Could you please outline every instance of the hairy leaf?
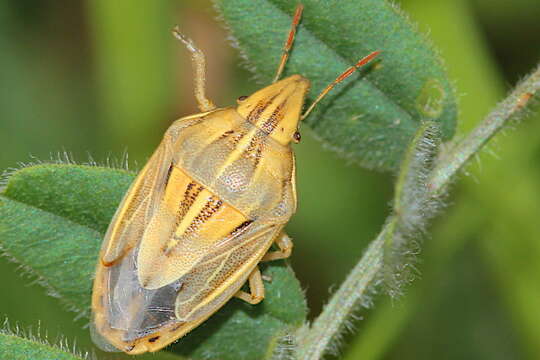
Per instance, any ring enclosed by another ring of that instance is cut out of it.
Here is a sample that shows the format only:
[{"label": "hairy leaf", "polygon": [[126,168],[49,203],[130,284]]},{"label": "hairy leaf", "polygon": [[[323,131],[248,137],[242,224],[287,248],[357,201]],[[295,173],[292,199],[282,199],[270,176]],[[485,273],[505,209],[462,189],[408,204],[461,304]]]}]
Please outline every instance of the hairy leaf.
[{"label": "hairy leaf", "polygon": [[[378,61],[345,81],[329,94],[306,121],[326,144],[343,155],[369,168],[386,169],[396,169],[403,154],[418,127],[423,120],[439,122],[443,138],[448,139],[453,135],[457,111],[453,91],[440,60],[423,35],[417,33],[400,12],[387,2],[379,0],[344,1],[332,0],[328,1],[306,0],[304,14],[286,70],[286,75],[298,73],[310,79],[313,85],[309,98],[312,102],[319,92],[343,71],[365,55],[376,50],[382,51]],[[296,2],[284,0],[214,0],[217,6],[257,78],[264,84],[268,84],[275,74]]]},{"label": "hairy leaf", "polygon": [[30,359],[35,360],[80,360],[87,358],[84,356],[74,354],[65,349],[54,346],[38,339],[24,337],[6,330],[0,330],[0,359],[19,360],[26,360]]},{"label": "hairy leaf", "polygon": [[[123,170],[87,166],[42,164],[26,168],[16,172],[11,176],[4,191],[0,196],[0,245],[5,253],[35,275],[56,295],[72,309],[87,317],[89,311],[92,279],[102,236],[119,202],[135,175]],[[282,262],[274,262],[265,266],[262,272],[273,279],[266,284],[266,297],[261,305],[252,306],[234,299],[201,326],[189,334],[170,350],[196,358],[202,358],[212,354],[217,359],[262,359],[270,357],[281,337],[304,322],[306,314],[306,307],[303,294],[291,269]]]}]

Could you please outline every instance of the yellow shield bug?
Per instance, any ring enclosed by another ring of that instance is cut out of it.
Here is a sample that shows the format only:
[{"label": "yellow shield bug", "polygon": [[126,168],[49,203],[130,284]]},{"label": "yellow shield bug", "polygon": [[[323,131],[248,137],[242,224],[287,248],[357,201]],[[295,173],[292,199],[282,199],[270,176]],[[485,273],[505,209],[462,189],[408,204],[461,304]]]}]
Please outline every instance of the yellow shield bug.
[{"label": "yellow shield bug", "polygon": [[[290,142],[300,142],[298,124],[333,87],[376,56],[378,51],[370,54],[348,69],[322,91],[310,107],[302,114],[304,99],[310,85],[307,79],[297,74],[279,81],[287,60],[303,8],[298,5],[276,75],[273,83],[249,96],[239,97],[237,107],[217,108],[205,95],[205,55],[175,28],[172,33],[184,43],[191,53],[195,76],[195,94],[201,113],[179,119],[170,126],[158,148],[136,178],[118,208],[106,233],[99,256],[92,296],[92,332],[95,343],[106,351],[120,350],[132,354],[156,351],[173,342],[198,326],[234,296],[256,305],[264,296],[264,288],[258,262],[286,258],[291,254],[292,241],[282,230],[296,209],[295,162]],[[245,281],[249,283],[250,293],[240,290]],[[280,250],[268,251],[274,242]]]}]

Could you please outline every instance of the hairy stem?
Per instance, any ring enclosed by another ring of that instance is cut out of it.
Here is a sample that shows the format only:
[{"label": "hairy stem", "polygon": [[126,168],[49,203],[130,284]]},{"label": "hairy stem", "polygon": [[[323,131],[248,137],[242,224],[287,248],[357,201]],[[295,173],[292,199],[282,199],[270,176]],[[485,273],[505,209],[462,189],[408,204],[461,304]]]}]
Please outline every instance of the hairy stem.
[{"label": "hairy stem", "polygon": [[[303,360],[316,360],[321,359],[339,335],[342,329],[350,319],[357,306],[369,300],[368,287],[379,279],[380,273],[383,269],[383,260],[385,255],[386,245],[392,242],[400,222],[400,217],[395,215],[391,216],[376,239],[372,242],[360,260],[314,322],[309,330],[303,330],[298,333],[298,339],[297,358]],[[427,186],[428,196],[435,199],[444,193],[445,189],[459,170],[496,134],[511,120],[520,119],[524,117],[533,97],[538,95],[540,87],[540,65],[535,71],[521,82],[466,138],[457,144],[449,151],[440,157],[428,177],[427,182],[418,186]],[[402,183],[408,174],[402,171],[397,180]],[[394,206],[402,204],[402,194],[396,194],[398,198]],[[426,221],[418,216],[418,222]],[[411,168],[404,170],[408,172],[415,170]],[[396,192],[401,193],[399,185]]]},{"label": "hairy stem", "polygon": [[358,304],[359,294],[364,294],[382,267],[383,259],[383,248],[388,231],[392,228],[392,220],[385,225],[385,226],[377,238],[371,243],[359,262],[354,268],[326,306],[321,314],[313,323],[311,329],[302,335],[298,335],[298,347],[297,358],[304,360],[313,360],[320,359],[324,354],[329,346],[340,333],[341,329],[347,322]]},{"label": "hairy stem", "polygon": [[396,182],[394,206],[394,212],[388,219],[380,234],[370,245],[368,249],[326,306],[321,314],[314,322],[310,330],[298,334],[299,349],[297,354],[299,359],[306,360],[318,360],[338,341],[342,330],[360,304],[369,304],[369,296],[365,290],[381,280],[386,280],[390,294],[398,293],[400,284],[406,277],[407,259],[402,260],[400,255],[406,253],[406,242],[409,238],[410,230],[418,229],[425,219],[419,212],[425,205],[427,197],[425,182],[429,164],[429,160],[436,149],[438,136],[435,126],[432,122],[427,122],[421,125],[411,142],[405,155]]},{"label": "hairy stem", "polygon": [[392,297],[401,295],[401,288],[414,279],[414,263],[416,259],[416,247],[427,220],[434,216],[437,208],[436,203],[430,197],[427,190],[426,182],[432,166],[432,161],[440,143],[440,137],[437,125],[433,122],[427,121],[421,124],[410,144],[401,163],[400,170],[395,185],[393,207],[393,216],[398,219],[387,237],[384,248],[384,262],[383,277],[386,287],[386,292]]},{"label": "hairy stem", "polygon": [[435,196],[440,195],[451,181],[453,177],[469,160],[474,155],[496,134],[511,120],[520,120],[527,114],[526,110],[530,104],[533,97],[538,94],[540,87],[540,64],[536,69],[517,86],[515,88],[506,99],[499,103],[477,127],[464,139],[458,143],[441,157],[434,170],[428,183],[429,190]]}]

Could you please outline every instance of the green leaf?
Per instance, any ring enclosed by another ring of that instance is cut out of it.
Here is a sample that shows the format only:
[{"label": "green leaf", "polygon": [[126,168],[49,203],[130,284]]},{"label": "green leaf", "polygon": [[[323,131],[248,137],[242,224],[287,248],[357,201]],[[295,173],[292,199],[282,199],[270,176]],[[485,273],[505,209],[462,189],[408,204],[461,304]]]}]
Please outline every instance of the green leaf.
[{"label": "green leaf", "polygon": [[[303,295],[290,269],[284,265],[265,264],[262,270],[263,274],[271,277],[272,281],[265,284],[266,298],[260,305],[252,306],[238,299],[233,299],[218,313],[212,316],[212,320],[205,323],[174,345],[174,351],[179,354],[192,356],[196,358],[213,359],[270,359],[284,337],[302,324],[306,315],[306,306],[303,300]],[[198,345],[204,343],[204,348]]]},{"label": "green leaf", "polygon": [[[308,98],[311,102],[322,89],[336,78],[341,72],[372,51],[381,50],[378,62],[348,79],[329,94],[306,121],[326,144],[336,151],[368,168],[387,169],[397,169],[400,159],[421,122],[427,120],[438,122],[444,139],[448,139],[453,135],[457,113],[453,91],[440,60],[423,35],[418,34],[398,10],[387,2],[379,0],[345,1],[328,1],[306,0],[304,14],[286,70],[286,75],[298,73],[312,80],[312,89]],[[214,0],[217,6],[255,74],[262,84],[269,84],[277,68],[296,2],[284,0]]]},{"label": "green leaf", "polygon": [[[32,273],[70,308],[85,316],[89,314],[92,279],[102,236],[118,204],[134,177],[132,173],[122,170],[87,166],[43,164],[29,167],[16,172],[9,178],[5,190],[0,196],[0,246],[5,253]],[[275,350],[282,336],[298,327],[304,322],[307,312],[303,293],[291,269],[282,262],[264,264],[263,273],[273,279],[266,284],[266,298],[260,305],[252,306],[234,299],[202,325],[169,349],[177,353],[196,358],[205,358],[210,355],[222,359],[268,359]]]},{"label": "green leaf", "polygon": [[82,316],[87,316],[90,308],[91,281],[94,272],[101,236],[97,231],[73,222],[67,219],[21,202],[0,196],[0,245],[3,251],[12,259],[23,266],[26,271],[34,274],[43,285],[47,287],[51,294],[60,298],[63,303],[67,305],[68,309],[78,312]]},{"label": "green leaf", "polygon": [[24,337],[12,332],[8,329],[0,330],[0,359],[19,360],[26,360],[30,359],[35,360],[80,360],[87,358],[84,356],[74,354],[64,349],[32,337],[28,338]]}]

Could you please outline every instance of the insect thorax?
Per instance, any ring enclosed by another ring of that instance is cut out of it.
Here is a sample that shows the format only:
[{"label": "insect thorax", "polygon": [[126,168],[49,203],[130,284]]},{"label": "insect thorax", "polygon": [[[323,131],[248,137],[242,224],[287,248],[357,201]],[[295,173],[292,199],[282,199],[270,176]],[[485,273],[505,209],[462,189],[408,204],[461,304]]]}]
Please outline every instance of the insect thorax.
[{"label": "insect thorax", "polygon": [[[207,114],[196,123],[180,130],[174,144],[175,163],[195,179],[206,186],[249,218],[269,223],[286,223],[295,211],[296,201],[293,187],[294,179],[294,156],[289,145],[285,146],[275,141],[262,130],[245,120],[233,108],[226,108]],[[174,132],[175,126],[181,126],[183,120],[181,119],[168,130]]]}]

